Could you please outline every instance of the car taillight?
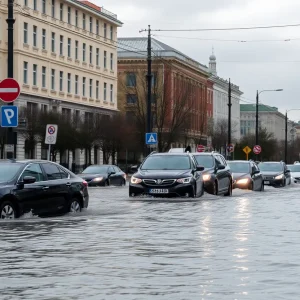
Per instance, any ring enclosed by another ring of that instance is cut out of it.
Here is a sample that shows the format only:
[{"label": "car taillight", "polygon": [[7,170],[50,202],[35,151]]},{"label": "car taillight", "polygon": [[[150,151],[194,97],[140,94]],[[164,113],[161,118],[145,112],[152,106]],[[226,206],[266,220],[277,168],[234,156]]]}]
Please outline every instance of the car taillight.
[{"label": "car taillight", "polygon": [[88,183],[84,180],[82,183],[85,187],[88,187]]}]

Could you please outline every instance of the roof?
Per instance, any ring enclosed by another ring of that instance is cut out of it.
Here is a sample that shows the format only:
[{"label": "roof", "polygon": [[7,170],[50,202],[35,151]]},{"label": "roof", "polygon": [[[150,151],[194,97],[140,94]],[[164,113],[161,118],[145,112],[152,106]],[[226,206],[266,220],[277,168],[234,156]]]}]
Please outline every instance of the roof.
[{"label": "roof", "polygon": [[[243,112],[255,112],[256,110],[256,104],[240,104],[240,111]],[[261,104],[259,104],[258,111],[263,112],[278,112],[278,108],[277,107],[273,107]]]},{"label": "roof", "polygon": [[[118,38],[118,45],[119,43],[118,52],[118,58],[146,58],[147,54],[147,50],[148,38],[146,37],[127,37],[123,38]],[[209,70],[207,66],[200,63],[193,59],[176,49],[153,38],[152,37],[151,42],[152,52],[154,52],[155,56],[162,57],[175,57],[194,67],[197,67],[206,72],[209,73]]]},{"label": "roof", "polygon": [[231,161],[227,160],[228,163],[250,163],[250,161],[246,160],[235,160]]}]

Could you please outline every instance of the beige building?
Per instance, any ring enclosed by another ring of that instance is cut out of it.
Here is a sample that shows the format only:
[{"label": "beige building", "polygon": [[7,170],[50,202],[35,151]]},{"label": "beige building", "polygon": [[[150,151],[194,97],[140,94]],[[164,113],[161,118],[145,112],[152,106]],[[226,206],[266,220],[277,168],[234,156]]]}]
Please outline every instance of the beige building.
[{"label": "beige building", "polygon": [[[21,94],[16,103],[19,107],[36,106],[45,109],[60,111],[70,114],[77,111],[81,114],[88,113],[111,114],[117,110],[117,28],[122,25],[116,15],[87,1],[65,0],[44,0],[40,1],[32,0],[16,0],[14,4],[14,16],[15,20],[14,29],[14,77],[21,85]],[[0,80],[7,78],[7,0],[0,0]],[[23,149],[25,141],[18,137],[18,143],[16,151],[18,158],[22,159],[27,156]],[[84,163],[84,153],[79,153],[74,159],[78,165]],[[37,145],[36,158],[45,156],[41,151],[41,145]],[[97,162],[99,162],[101,156],[99,152]]]}]

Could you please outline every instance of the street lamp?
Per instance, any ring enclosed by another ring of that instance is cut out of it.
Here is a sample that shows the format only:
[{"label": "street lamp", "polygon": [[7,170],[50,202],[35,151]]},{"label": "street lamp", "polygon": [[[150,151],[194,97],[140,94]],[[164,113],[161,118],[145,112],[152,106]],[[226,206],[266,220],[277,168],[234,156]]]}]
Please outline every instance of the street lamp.
[{"label": "street lamp", "polygon": [[280,92],[284,90],[282,89],[275,89],[273,90],[263,90],[259,92],[260,91],[257,91],[256,102],[256,131],[255,133],[256,140],[255,142],[257,146],[259,142],[258,139],[258,117],[259,101],[259,95],[264,92]]},{"label": "street lamp", "polygon": [[300,109],[289,109],[291,110],[286,110],[285,119],[285,163],[287,163],[287,143],[288,145],[287,138],[288,124],[288,120],[287,113],[291,111],[295,111],[300,110]]}]

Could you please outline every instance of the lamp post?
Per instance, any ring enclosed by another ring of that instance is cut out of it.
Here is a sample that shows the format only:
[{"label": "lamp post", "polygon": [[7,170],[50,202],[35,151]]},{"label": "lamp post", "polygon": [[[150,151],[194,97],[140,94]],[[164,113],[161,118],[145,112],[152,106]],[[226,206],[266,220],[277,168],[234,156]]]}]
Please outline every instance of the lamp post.
[{"label": "lamp post", "polygon": [[264,92],[280,92],[284,90],[282,89],[276,89],[272,90],[266,90],[258,91],[257,89],[256,102],[256,124],[255,141],[256,145],[260,144],[259,143],[258,136],[258,127],[259,129],[258,122],[259,105],[259,95]]},{"label": "lamp post", "polygon": [[288,118],[287,113],[291,111],[293,111],[300,110],[300,109],[289,109],[291,110],[286,110],[285,119],[285,163],[287,163],[287,150],[288,146],[287,148],[288,144],[287,138],[288,126]]}]

